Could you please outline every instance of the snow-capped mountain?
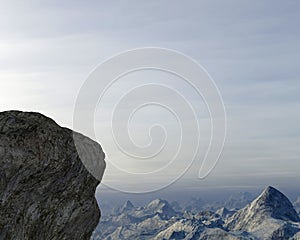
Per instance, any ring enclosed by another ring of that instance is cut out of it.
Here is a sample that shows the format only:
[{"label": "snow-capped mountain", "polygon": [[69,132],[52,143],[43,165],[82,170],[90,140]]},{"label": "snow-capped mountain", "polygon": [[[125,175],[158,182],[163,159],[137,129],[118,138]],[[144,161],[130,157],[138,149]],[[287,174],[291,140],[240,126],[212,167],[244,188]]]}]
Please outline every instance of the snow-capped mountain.
[{"label": "snow-capped mountain", "polygon": [[298,215],[293,206],[286,196],[279,191],[272,187],[267,187],[262,194],[251,203],[244,208],[240,210],[227,220],[226,225],[227,229],[233,231],[244,231],[252,233],[260,239],[263,239],[281,234],[286,235],[288,234],[293,235],[298,231],[298,223],[300,220]]},{"label": "snow-capped mountain", "polygon": [[176,213],[169,203],[165,200],[160,199],[156,199],[149,203],[143,210],[149,213],[158,213],[165,218],[169,218],[176,215]]},{"label": "snow-capped mountain", "polygon": [[98,227],[94,233],[92,239],[97,240],[103,240],[136,239],[140,240],[153,239],[159,240],[176,239],[194,240],[199,239],[226,239],[230,240],[235,239],[247,240],[268,239],[283,239],[293,240],[300,239],[300,219],[292,204],[284,194],[272,187],[267,187],[256,199],[240,210],[234,209],[220,208],[215,212],[210,210],[194,212],[184,210],[185,208],[176,203],[176,209],[184,209],[176,212],[166,200],[158,199],[152,201],[144,207],[134,207],[132,203],[128,201],[119,209],[119,213],[114,215],[103,217]]},{"label": "snow-capped mountain", "polygon": [[152,239],[157,233],[166,228],[173,223],[178,220],[177,218],[181,213],[176,212],[166,200],[157,199],[152,201],[147,205],[143,207],[135,207],[130,201],[126,201],[123,206],[119,208],[114,215],[108,216],[103,216],[99,225],[92,237],[92,239],[111,239],[109,240],[118,239]]}]

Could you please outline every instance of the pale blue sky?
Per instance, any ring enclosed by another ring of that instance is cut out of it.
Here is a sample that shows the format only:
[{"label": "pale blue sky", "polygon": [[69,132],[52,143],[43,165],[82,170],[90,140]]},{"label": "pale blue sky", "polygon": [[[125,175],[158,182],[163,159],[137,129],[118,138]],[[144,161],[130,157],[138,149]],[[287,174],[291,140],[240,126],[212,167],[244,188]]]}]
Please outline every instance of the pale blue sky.
[{"label": "pale blue sky", "polygon": [[[300,58],[299,1],[272,1],[221,0],[217,1],[53,1],[0,1],[0,110],[17,109],[41,112],[53,118],[60,124],[71,128],[74,103],[80,87],[92,69],[104,60],[122,51],[132,48],[154,46],[174,49],[190,56],[202,64],[211,75],[221,91],[227,111],[228,123],[228,134],[223,156],[214,172],[207,181],[217,182],[222,178],[222,184],[236,184],[253,185],[271,181],[281,184],[287,184],[290,178],[298,178],[300,166],[300,126]],[[196,172],[191,171],[185,175],[186,179],[195,179]],[[239,184],[233,179],[240,179]]]}]

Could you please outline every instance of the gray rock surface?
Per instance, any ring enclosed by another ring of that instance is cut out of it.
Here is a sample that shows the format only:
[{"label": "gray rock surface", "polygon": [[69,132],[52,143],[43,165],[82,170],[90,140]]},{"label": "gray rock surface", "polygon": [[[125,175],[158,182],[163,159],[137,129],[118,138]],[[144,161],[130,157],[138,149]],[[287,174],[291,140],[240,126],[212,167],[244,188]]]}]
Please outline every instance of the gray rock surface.
[{"label": "gray rock surface", "polygon": [[[34,113],[14,111],[0,112],[0,202],[0,239],[15,239],[19,240],[46,239],[89,239],[99,221],[100,213],[94,194],[99,181],[94,178],[86,169],[79,158],[73,140],[73,131],[59,126],[52,120],[38,113]],[[95,153],[92,155],[103,165],[103,172],[105,167],[104,154],[99,144],[80,134],[75,133],[83,139],[86,151]]]}]

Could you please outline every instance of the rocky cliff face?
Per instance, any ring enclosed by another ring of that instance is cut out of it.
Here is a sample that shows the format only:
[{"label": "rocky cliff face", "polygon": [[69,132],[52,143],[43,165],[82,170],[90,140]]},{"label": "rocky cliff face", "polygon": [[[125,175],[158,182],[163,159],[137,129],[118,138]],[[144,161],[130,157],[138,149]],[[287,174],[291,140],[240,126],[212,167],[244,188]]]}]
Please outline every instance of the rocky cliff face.
[{"label": "rocky cliff face", "polygon": [[[94,194],[96,187],[99,183],[86,169],[79,158],[73,140],[73,131],[60,127],[52,120],[40,114],[14,111],[0,113],[0,230],[0,239],[81,239],[89,239],[99,220],[100,214]],[[82,135],[78,134],[83,141],[86,151],[92,151],[99,162],[105,169],[104,155],[100,145]]]}]

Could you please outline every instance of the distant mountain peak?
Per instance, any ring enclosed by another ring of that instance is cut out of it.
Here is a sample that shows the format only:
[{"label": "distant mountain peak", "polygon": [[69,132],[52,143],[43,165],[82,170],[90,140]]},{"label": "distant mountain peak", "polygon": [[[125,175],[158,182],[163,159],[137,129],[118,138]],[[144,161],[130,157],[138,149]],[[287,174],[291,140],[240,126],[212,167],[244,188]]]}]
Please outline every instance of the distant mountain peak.
[{"label": "distant mountain peak", "polygon": [[278,190],[273,187],[269,186],[262,192],[262,194],[244,208],[240,210],[228,219],[227,226],[229,229],[250,231],[260,226],[265,220],[270,219],[274,219],[286,221],[298,222],[300,221],[299,217],[292,204],[286,196]]},{"label": "distant mountain peak", "polygon": [[168,201],[160,199],[156,199],[152,201],[146,206],[149,208],[156,208],[163,205],[170,205],[168,202]]},{"label": "distant mountain peak", "polygon": [[154,212],[162,214],[164,216],[174,216],[176,212],[174,210],[168,202],[168,201],[160,199],[156,199],[152,201],[145,207],[148,209],[148,210],[154,213]]},{"label": "distant mountain peak", "polygon": [[128,211],[132,210],[134,207],[134,206],[130,200],[127,200],[123,205],[120,210],[122,211],[120,212]]},{"label": "distant mountain peak", "polygon": [[269,187],[266,187],[260,196],[267,196],[269,197],[274,195],[278,195],[278,196],[280,195],[282,197],[286,197],[285,195],[275,188],[271,186],[267,186]]},{"label": "distant mountain peak", "polygon": [[272,218],[279,219],[286,221],[290,221],[299,222],[300,220],[300,219],[292,204],[286,196],[278,190],[271,186],[268,186],[258,198],[254,201],[256,204],[257,209],[262,210],[270,214]]},{"label": "distant mountain peak", "polygon": [[128,207],[133,208],[134,206],[130,200],[127,200],[124,205],[124,206]]}]

